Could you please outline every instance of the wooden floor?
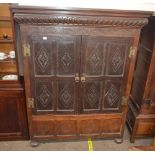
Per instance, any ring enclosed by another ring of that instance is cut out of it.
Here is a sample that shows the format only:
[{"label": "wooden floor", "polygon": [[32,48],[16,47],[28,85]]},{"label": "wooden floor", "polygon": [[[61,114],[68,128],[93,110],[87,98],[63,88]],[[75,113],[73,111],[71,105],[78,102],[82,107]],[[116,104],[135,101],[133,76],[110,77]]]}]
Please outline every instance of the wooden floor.
[{"label": "wooden floor", "polygon": [[[49,151],[47,150],[55,151],[59,150],[60,151],[87,151],[88,149],[88,142],[87,140],[85,141],[71,141],[55,142],[43,143],[38,146],[39,147],[33,148],[30,145],[30,141],[22,141],[4,142],[0,142],[0,150],[38,150],[44,150]],[[143,146],[148,145],[146,146],[153,145],[153,136],[152,138],[142,139],[135,140],[135,143],[130,143],[129,140],[129,134],[127,130],[128,129],[125,129],[124,142],[121,144],[117,144],[112,140],[92,140],[93,146],[93,150],[96,151],[111,151],[122,150],[127,151],[129,147],[136,146]]]}]

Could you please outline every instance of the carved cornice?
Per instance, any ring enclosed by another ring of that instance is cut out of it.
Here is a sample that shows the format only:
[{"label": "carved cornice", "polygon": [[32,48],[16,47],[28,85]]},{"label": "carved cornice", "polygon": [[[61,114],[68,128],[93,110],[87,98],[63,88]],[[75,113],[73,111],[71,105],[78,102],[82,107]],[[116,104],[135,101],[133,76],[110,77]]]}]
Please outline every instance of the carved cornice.
[{"label": "carved cornice", "polygon": [[55,15],[57,16],[52,16],[46,15],[48,16],[42,15],[35,15],[15,14],[14,17],[14,19],[17,23],[22,24],[32,24],[39,25],[37,24],[48,25],[61,24],[78,25],[90,25],[95,26],[116,27],[120,26],[131,27],[141,27],[147,24],[148,22],[149,21],[145,18],[133,18],[115,17],[106,17],[82,16],[72,16],[74,15],[66,16],[61,16]]}]

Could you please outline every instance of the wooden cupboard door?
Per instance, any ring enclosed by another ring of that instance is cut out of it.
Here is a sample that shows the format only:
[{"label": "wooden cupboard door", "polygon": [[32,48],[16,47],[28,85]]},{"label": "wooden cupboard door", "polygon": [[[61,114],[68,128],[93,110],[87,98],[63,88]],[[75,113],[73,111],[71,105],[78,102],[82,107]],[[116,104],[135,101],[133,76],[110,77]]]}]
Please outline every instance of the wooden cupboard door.
[{"label": "wooden cupboard door", "polygon": [[0,94],[0,123],[1,121],[0,130],[0,140],[19,140],[28,139],[28,135],[27,120],[26,113],[25,100],[24,91],[22,90],[18,90],[18,87],[17,90],[6,90],[2,88],[1,87]]},{"label": "wooden cupboard door", "polygon": [[18,116],[19,114],[18,109],[19,111],[18,107],[19,102],[17,98],[14,97],[10,98],[1,98],[0,101],[0,119],[1,123],[0,130],[0,137],[2,133],[16,133],[20,132],[19,120]]},{"label": "wooden cupboard door", "polygon": [[93,36],[85,36],[82,38],[81,71],[82,80],[81,85],[81,89],[82,103],[80,106],[81,112],[86,113],[94,112],[113,111],[120,111],[122,97],[124,93],[126,82],[126,78],[128,73],[129,59],[128,57],[129,53],[129,49],[131,42],[130,38],[109,37]]},{"label": "wooden cupboard door", "polygon": [[34,114],[40,114],[53,113],[57,114],[68,113],[77,113],[78,97],[79,84],[75,82],[75,77],[79,72],[79,68],[80,44],[81,38],[78,36],[54,36],[32,35],[30,37],[31,55],[33,55],[29,58],[30,76],[31,93],[34,100],[35,106],[33,110]]}]

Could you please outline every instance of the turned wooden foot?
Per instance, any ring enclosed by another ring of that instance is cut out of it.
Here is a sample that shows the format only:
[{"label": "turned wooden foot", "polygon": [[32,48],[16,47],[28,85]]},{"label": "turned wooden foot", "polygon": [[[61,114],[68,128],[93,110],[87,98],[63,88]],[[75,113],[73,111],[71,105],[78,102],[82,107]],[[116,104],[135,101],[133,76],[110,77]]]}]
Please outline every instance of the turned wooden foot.
[{"label": "turned wooden foot", "polygon": [[40,142],[36,141],[31,141],[30,143],[31,147],[36,147],[40,145]]},{"label": "turned wooden foot", "polygon": [[123,142],[123,138],[116,138],[114,139],[115,143],[120,144]]}]

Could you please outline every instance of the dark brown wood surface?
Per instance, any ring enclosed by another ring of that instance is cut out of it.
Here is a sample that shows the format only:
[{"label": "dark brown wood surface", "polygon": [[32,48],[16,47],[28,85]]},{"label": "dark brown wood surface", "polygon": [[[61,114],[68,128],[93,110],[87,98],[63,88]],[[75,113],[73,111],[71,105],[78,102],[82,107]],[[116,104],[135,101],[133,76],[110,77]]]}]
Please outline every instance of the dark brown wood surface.
[{"label": "dark brown wood surface", "polygon": [[[84,113],[110,111],[116,111],[120,110],[121,104],[121,98],[124,93],[124,86],[122,85],[126,83],[125,74],[125,70],[128,70],[129,57],[128,59],[129,52],[129,48],[131,43],[131,39],[125,38],[116,38],[94,37],[82,37],[82,42],[80,36],[75,37],[73,36],[46,36],[47,40],[42,41],[42,35],[36,37],[30,36],[30,43],[32,54],[29,61],[29,65],[33,66],[30,72],[31,88],[32,88],[31,92],[34,97],[35,101],[35,111],[38,113],[80,113],[78,112]],[[85,81],[75,81],[75,76],[81,77],[85,77]],[[81,90],[79,93],[79,88]],[[81,96],[81,99],[78,98]]]},{"label": "dark brown wood surface", "polygon": [[138,54],[133,81],[132,86],[130,99],[129,104],[129,111],[127,117],[127,122],[129,129],[131,133],[131,142],[134,142],[135,138],[144,137],[150,137],[155,135],[155,98],[154,100],[155,94],[155,71],[154,73],[155,67],[155,18],[151,17],[149,20],[149,24],[142,29],[139,48],[138,49]]},{"label": "dark brown wood surface", "polygon": [[84,35],[82,42],[83,45],[81,53],[81,69],[80,71],[82,76],[86,77],[86,82],[81,82],[82,94],[82,98],[83,108],[81,109],[83,113],[110,111],[120,111],[121,105],[121,99],[124,94],[124,86],[126,82],[125,78],[128,70],[129,64],[129,57],[128,59],[129,52],[129,48],[131,45],[131,38],[111,37],[90,36],[86,37]]},{"label": "dark brown wood surface", "polygon": [[35,38],[31,37],[31,41],[30,43],[31,47],[32,55],[29,60],[33,67],[30,72],[31,80],[32,93],[34,97],[36,106],[35,112],[40,113],[46,113],[46,112],[50,113],[54,112],[59,113],[77,113],[77,108],[79,95],[78,92],[79,87],[75,80],[75,75],[79,73],[79,61],[80,53],[79,49],[80,45],[80,37],[76,36],[47,36],[47,41],[42,39],[42,36],[37,35]]},{"label": "dark brown wood surface", "polygon": [[53,140],[78,139],[84,139],[89,137],[96,138],[119,138],[123,136],[124,125],[126,112],[126,107],[124,107],[122,113],[102,114],[76,115],[34,115],[32,118],[33,123],[32,128],[33,128],[32,135],[32,139],[35,140]]},{"label": "dark brown wood surface", "polygon": [[[147,22],[147,17],[151,15],[151,12],[134,12],[105,10],[65,9],[58,9],[34,7],[13,7],[12,12],[14,23],[20,25],[20,31],[21,39],[17,40],[18,44],[22,49],[23,60],[24,64],[24,72],[26,92],[27,108],[30,134],[31,140],[52,140],[74,139],[85,138],[89,136],[100,138],[122,138],[123,134],[127,108],[127,106],[121,106],[128,101],[122,100],[123,95],[126,99],[130,92],[137,51],[132,55],[130,52],[131,47],[136,48],[138,46],[140,30]],[[31,98],[34,99],[34,109],[28,102]],[[27,55],[25,51],[31,52]]]},{"label": "dark brown wood surface", "polygon": [[0,140],[19,140],[28,139],[29,136],[28,131],[27,121],[26,116],[27,118],[25,103],[25,97],[24,90],[21,88],[13,88],[12,86],[12,89],[7,87],[8,88],[0,88],[0,123],[1,121],[0,130]]}]

